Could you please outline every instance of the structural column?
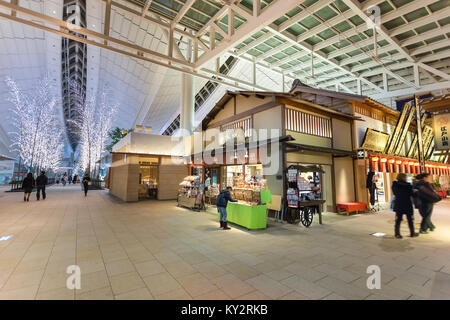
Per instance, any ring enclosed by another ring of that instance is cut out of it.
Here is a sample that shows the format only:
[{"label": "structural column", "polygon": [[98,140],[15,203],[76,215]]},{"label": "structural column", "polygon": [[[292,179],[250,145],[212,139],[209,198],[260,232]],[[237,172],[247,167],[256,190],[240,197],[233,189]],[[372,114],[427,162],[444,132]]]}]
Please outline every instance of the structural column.
[{"label": "structural column", "polygon": [[193,76],[189,74],[182,73],[181,98],[180,126],[180,127],[184,132],[188,132],[192,135],[194,128],[195,107],[194,98],[194,85]]}]

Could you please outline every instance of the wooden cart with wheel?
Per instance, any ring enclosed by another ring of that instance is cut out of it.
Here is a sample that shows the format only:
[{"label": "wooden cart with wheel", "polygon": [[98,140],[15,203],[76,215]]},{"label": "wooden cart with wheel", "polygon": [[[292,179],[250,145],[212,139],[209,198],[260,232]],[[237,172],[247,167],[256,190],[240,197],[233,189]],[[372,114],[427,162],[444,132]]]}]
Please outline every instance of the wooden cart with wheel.
[{"label": "wooden cart with wheel", "polygon": [[299,201],[299,205],[298,208],[294,208],[290,207],[288,210],[287,221],[292,224],[297,224],[301,222],[303,226],[308,227],[312,224],[315,213],[319,215],[319,224],[322,224],[322,212],[321,208],[323,203],[325,203],[325,200],[312,200],[310,201]]}]

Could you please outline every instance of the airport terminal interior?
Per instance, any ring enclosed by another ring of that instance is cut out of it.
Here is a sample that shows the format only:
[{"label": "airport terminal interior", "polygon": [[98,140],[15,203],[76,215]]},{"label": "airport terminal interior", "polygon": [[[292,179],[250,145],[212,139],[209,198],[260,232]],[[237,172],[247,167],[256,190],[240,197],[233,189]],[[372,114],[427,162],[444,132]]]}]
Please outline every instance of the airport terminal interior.
[{"label": "airport terminal interior", "polygon": [[0,300],[450,300],[450,1],[439,0],[0,0]]}]

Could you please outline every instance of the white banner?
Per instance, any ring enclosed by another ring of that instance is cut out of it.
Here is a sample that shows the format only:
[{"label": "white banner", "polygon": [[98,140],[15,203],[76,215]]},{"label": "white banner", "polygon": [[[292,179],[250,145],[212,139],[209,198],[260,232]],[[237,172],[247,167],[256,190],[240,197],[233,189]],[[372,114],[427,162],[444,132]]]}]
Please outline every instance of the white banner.
[{"label": "white banner", "polygon": [[450,120],[450,113],[445,114],[441,114],[433,116],[435,143],[435,150],[450,150],[449,142]]}]

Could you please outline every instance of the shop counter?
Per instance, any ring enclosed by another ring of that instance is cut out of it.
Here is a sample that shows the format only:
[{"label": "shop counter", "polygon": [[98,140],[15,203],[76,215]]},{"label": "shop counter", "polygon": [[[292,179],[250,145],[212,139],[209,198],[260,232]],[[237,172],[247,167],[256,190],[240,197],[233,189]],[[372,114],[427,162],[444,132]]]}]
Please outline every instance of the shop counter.
[{"label": "shop counter", "polygon": [[[244,227],[248,229],[265,229],[267,226],[267,205],[258,205],[252,206],[245,204],[234,202],[228,202],[227,209],[227,221]],[[219,218],[220,220],[220,213],[218,213]]]}]

